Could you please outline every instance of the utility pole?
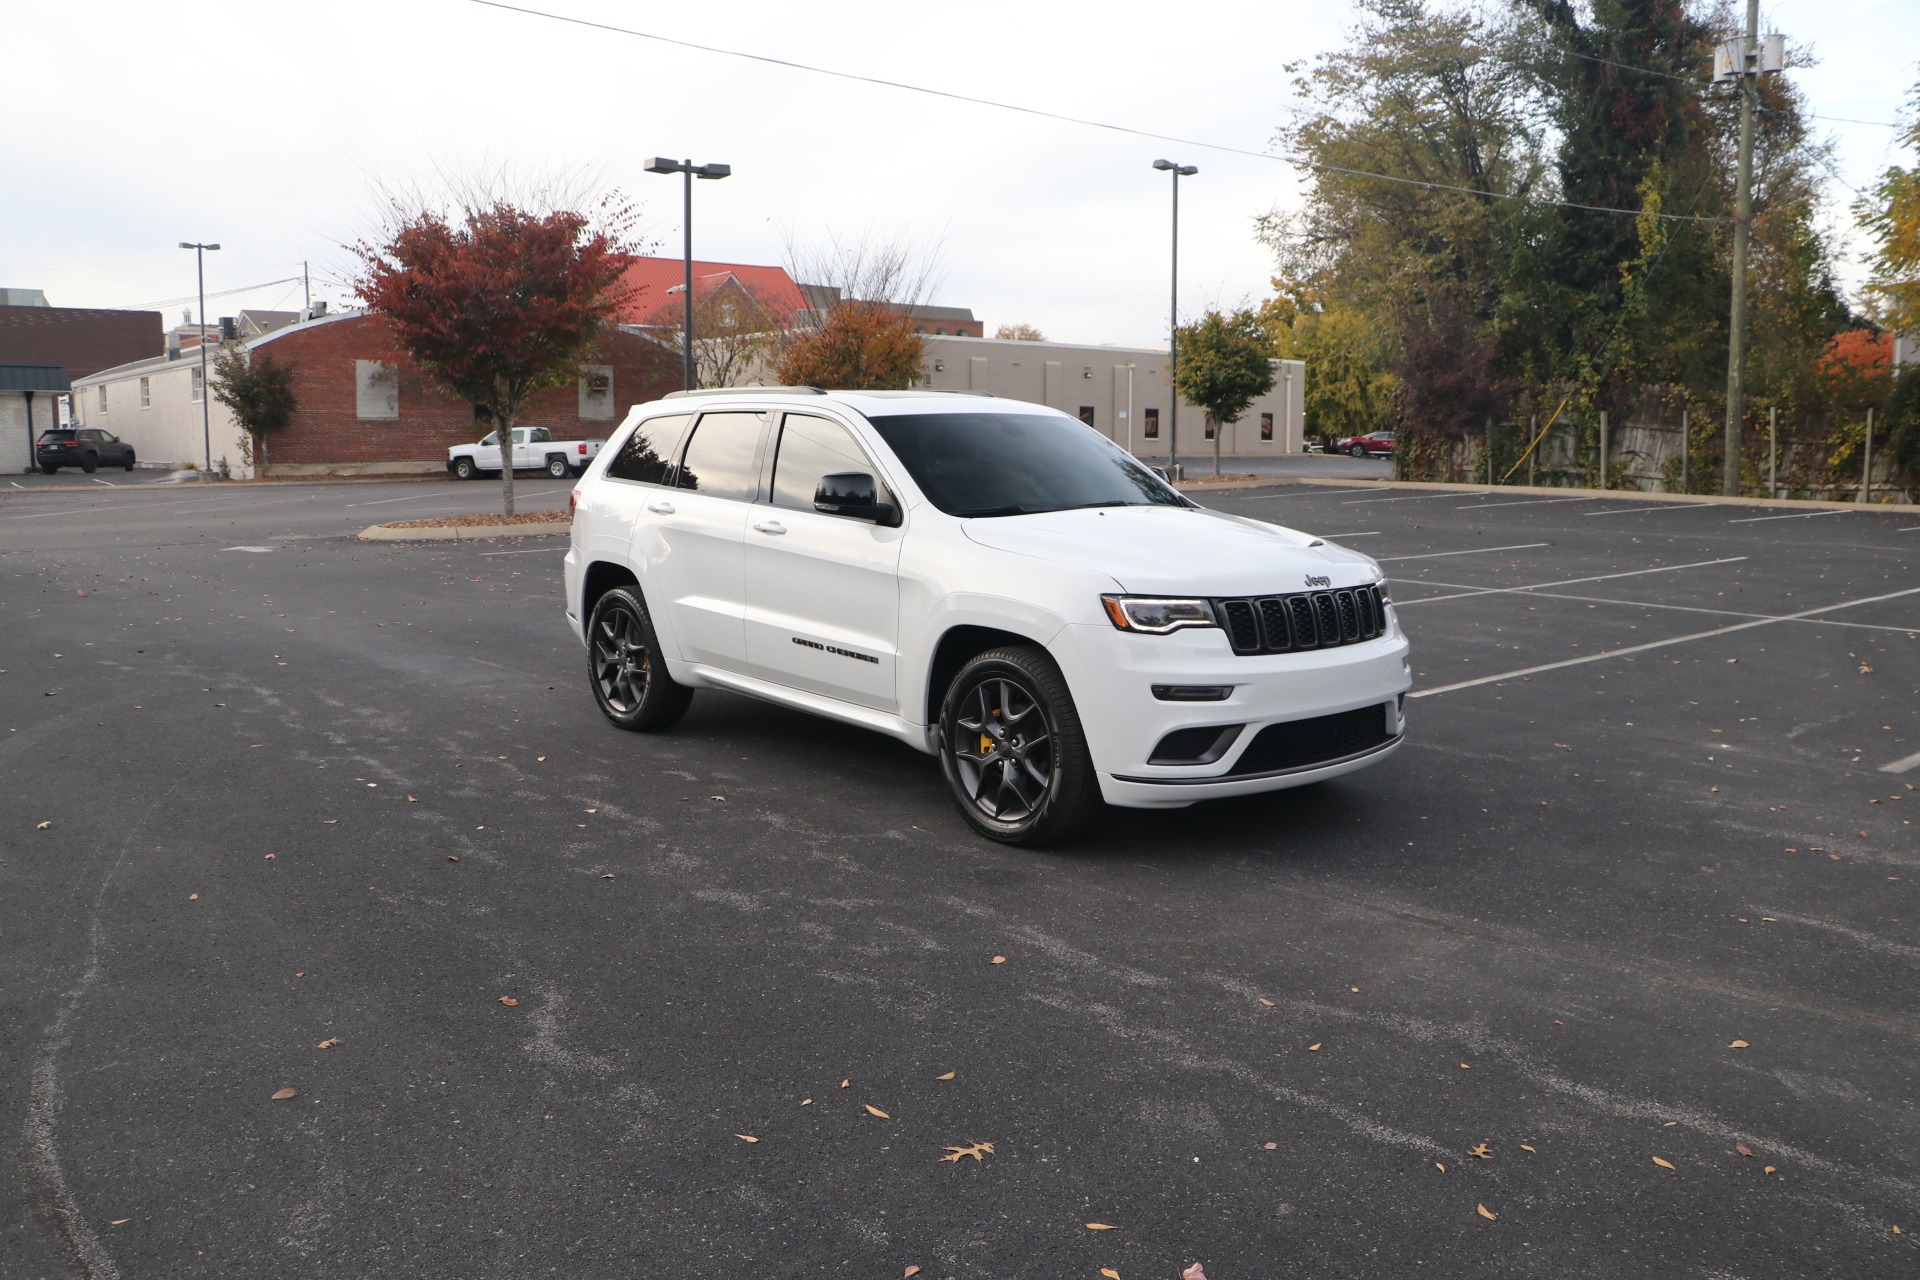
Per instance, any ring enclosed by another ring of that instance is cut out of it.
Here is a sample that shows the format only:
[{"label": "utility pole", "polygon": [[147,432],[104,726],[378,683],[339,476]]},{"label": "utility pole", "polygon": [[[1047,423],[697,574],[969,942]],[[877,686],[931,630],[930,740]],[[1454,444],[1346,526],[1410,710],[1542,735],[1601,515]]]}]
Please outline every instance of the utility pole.
[{"label": "utility pole", "polygon": [[303,320],[310,317],[312,306],[309,263],[303,259],[303,286],[304,304],[302,316]]},{"label": "utility pole", "polygon": [[1758,0],[1748,0],[1744,36],[1724,41],[1715,52],[1715,82],[1736,81],[1741,97],[1738,170],[1735,202],[1724,457],[1722,493],[1737,497],[1740,491],[1740,441],[1744,402],[1744,371],[1746,328],[1746,276],[1751,217],[1752,154],[1758,77],[1762,72],[1779,73],[1784,62],[1784,40],[1771,34],[1763,48],[1758,41]]}]

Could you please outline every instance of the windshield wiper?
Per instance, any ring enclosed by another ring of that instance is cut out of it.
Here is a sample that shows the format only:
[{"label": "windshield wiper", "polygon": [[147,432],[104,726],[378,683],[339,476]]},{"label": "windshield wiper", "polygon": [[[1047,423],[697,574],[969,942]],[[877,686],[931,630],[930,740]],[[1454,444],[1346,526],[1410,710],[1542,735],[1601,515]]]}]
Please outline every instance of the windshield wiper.
[{"label": "windshield wiper", "polygon": [[969,509],[952,513],[959,518],[991,517],[1030,514],[1043,510],[1043,508],[1015,504]]},{"label": "windshield wiper", "polygon": [[1059,510],[1070,510],[1113,507],[1125,507],[1137,505],[1151,505],[1146,503],[1127,500],[1105,500],[1070,505]]}]

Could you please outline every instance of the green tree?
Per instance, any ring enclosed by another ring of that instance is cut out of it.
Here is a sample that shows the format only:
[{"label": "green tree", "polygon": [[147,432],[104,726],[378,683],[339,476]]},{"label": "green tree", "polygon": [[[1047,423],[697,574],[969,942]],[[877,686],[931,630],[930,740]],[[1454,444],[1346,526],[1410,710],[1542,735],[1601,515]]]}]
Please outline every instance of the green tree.
[{"label": "green tree", "polygon": [[1002,323],[996,330],[994,336],[995,340],[1012,340],[1036,342],[1046,342],[1044,333],[1029,323],[1020,322],[1016,323]]},{"label": "green tree", "polygon": [[1387,368],[1381,332],[1358,307],[1338,299],[1326,301],[1313,288],[1288,285],[1276,278],[1277,295],[1263,303],[1258,313],[1274,342],[1277,357],[1302,361],[1306,365],[1303,416],[1305,434],[1329,439],[1384,429],[1392,423],[1391,412],[1398,381]]},{"label": "green tree", "polygon": [[1195,322],[1177,329],[1178,361],[1175,389],[1183,399],[1206,410],[1215,422],[1213,455],[1214,475],[1220,474],[1220,438],[1226,425],[1237,422],[1254,400],[1271,390],[1275,381],[1273,362],[1277,354],[1273,334],[1254,309],[1243,308],[1226,315],[1212,309]]},{"label": "green tree", "polygon": [[[1920,162],[1913,167],[1891,166],[1853,207],[1875,244],[1868,295],[1878,320],[1893,331],[1920,337]],[[1915,84],[1911,98],[1911,115],[1899,140],[1904,147],[1920,152],[1920,84]]]},{"label": "green tree", "polygon": [[238,426],[247,433],[251,459],[259,476],[265,476],[267,469],[266,435],[286,427],[299,406],[292,384],[294,368],[275,363],[267,353],[254,360],[242,343],[224,344],[213,362],[212,387],[215,398],[232,412]]}]

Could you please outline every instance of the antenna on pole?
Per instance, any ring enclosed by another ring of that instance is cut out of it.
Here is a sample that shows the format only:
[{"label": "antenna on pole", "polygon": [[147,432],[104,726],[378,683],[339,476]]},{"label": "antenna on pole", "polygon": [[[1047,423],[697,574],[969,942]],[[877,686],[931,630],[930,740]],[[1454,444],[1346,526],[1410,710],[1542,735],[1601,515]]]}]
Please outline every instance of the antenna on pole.
[{"label": "antenna on pole", "polygon": [[1731,37],[1715,47],[1714,83],[1736,82],[1741,96],[1738,170],[1735,207],[1726,413],[1722,493],[1730,497],[1740,494],[1740,441],[1744,402],[1744,375],[1746,312],[1746,277],[1751,218],[1751,196],[1754,119],[1758,75],[1779,73],[1784,67],[1784,35],[1770,34],[1762,42],[1758,35],[1758,0],[1748,0],[1744,36]]}]

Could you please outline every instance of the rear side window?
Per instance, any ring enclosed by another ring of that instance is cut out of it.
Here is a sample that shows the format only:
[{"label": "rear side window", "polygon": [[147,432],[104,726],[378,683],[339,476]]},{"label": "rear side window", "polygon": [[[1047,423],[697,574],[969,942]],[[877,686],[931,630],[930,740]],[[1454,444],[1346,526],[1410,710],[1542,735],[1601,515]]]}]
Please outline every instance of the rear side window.
[{"label": "rear side window", "polygon": [[724,412],[701,415],[676,478],[676,486],[711,496],[746,501],[757,496],[759,449],[765,418],[761,413]]},{"label": "rear side window", "polygon": [[671,471],[673,461],[692,415],[673,415],[643,420],[625,441],[607,468],[606,475],[611,478],[653,484],[666,484]]},{"label": "rear side window", "polygon": [[828,419],[789,413],[784,419],[776,461],[772,498],[773,505],[811,511],[819,478],[839,472],[874,472],[874,467],[846,428]]}]

